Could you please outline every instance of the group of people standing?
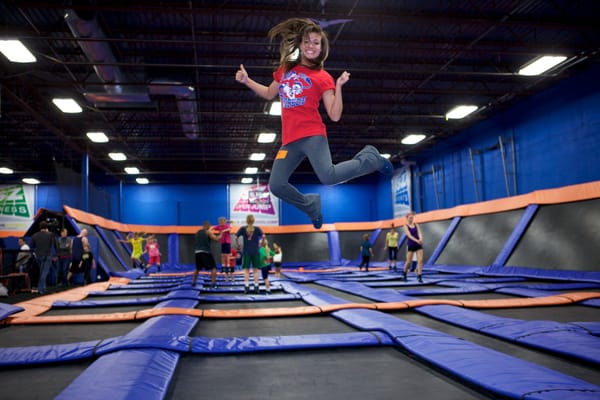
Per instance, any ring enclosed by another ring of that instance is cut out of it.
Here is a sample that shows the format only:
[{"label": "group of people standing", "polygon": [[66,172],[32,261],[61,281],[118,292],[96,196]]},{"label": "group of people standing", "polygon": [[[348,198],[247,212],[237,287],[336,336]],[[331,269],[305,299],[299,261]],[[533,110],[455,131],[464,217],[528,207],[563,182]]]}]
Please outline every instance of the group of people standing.
[{"label": "group of people standing", "polygon": [[73,274],[83,274],[84,283],[91,283],[91,272],[96,269],[96,263],[87,238],[87,230],[83,229],[73,240],[67,236],[68,232],[66,228],[61,229],[59,237],[49,231],[47,221],[40,221],[39,230],[32,237],[29,245],[24,238],[19,238],[20,251],[17,256],[16,267],[18,272],[31,274],[29,267],[33,258],[39,267],[39,275],[36,283],[38,293],[47,294],[47,282],[53,263],[53,258],[56,257],[55,272],[57,285],[69,286]]},{"label": "group of people standing", "polygon": [[[231,227],[224,217],[220,218],[218,226],[211,226],[209,221],[205,221],[202,228],[196,232],[194,249],[196,268],[193,275],[192,286],[196,284],[199,270],[211,271],[211,287],[216,288],[217,264],[212,254],[211,241],[220,243],[221,257],[221,262],[226,281],[234,281],[234,265],[231,265],[231,255],[233,250],[238,255],[244,275],[244,283],[245,293],[260,293],[259,284],[259,271],[265,285],[265,294],[271,294],[269,276],[271,266],[274,262],[276,276],[280,276],[280,271],[283,252],[281,248],[277,243],[273,243],[273,248],[271,248],[268,240],[262,229],[255,225],[255,217],[250,213],[246,218],[246,224],[238,229],[235,235],[235,248],[232,247]],[[253,268],[253,285],[250,284],[250,268]]]},{"label": "group of people standing", "polygon": [[[423,256],[423,237],[420,226],[415,221],[415,213],[411,211],[406,216],[407,224],[402,227],[407,240],[407,249],[406,260],[403,269],[403,280],[407,281],[407,275],[410,269],[414,257],[416,256],[417,262],[416,272],[418,281],[423,282],[422,278]],[[397,271],[397,262],[400,236],[392,223],[391,230],[387,232],[385,241],[388,252],[388,269]],[[361,247],[360,245],[362,259],[359,265],[359,271],[364,266],[368,273],[370,259],[373,255],[372,245],[368,234],[364,234],[362,240]]]}]

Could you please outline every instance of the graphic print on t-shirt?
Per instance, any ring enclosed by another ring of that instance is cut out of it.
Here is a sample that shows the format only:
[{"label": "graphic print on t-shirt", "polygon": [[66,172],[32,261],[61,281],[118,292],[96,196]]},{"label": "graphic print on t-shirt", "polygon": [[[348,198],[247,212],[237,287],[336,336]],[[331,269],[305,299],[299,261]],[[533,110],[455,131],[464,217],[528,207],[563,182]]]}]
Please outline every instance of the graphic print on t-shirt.
[{"label": "graphic print on t-shirt", "polygon": [[307,75],[292,70],[285,73],[279,87],[280,97],[282,103],[282,107],[287,108],[292,108],[304,105],[306,101],[306,96],[303,96],[304,91],[312,87],[312,83],[310,79]]}]

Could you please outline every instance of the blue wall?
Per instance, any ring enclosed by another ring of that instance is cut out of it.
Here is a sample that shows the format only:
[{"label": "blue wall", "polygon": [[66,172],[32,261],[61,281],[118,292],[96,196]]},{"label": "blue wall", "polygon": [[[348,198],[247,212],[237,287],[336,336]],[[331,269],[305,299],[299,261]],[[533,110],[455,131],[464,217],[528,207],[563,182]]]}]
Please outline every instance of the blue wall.
[{"label": "blue wall", "polygon": [[[432,145],[424,155],[415,159],[416,164],[413,168],[413,208],[419,212],[488,200],[544,189],[600,180],[600,111],[600,66],[596,66],[506,110],[453,137]],[[91,196],[91,212],[123,223],[162,225],[200,225],[205,218],[215,223],[218,217],[228,215],[227,201],[228,185],[115,185],[98,188],[99,193]],[[355,182],[334,186],[311,184],[297,185],[305,193],[316,192],[321,194],[324,223],[369,221],[393,218],[390,180],[374,174]],[[81,209],[78,198],[69,199],[54,186],[38,185],[36,207],[60,211],[63,203]],[[308,224],[308,219],[291,205],[281,203],[281,225]],[[505,146],[508,190],[498,144],[500,137]],[[479,153],[473,157],[477,177],[474,183],[469,148]],[[515,158],[515,168],[512,161],[513,154]]]},{"label": "blue wall", "polygon": [[[418,177],[419,173],[429,172],[434,165],[438,170],[443,170],[443,176],[438,176],[437,192],[440,196],[440,209],[467,203],[494,199],[544,189],[600,180],[600,164],[598,157],[600,150],[600,81],[597,77],[600,72],[600,67],[595,67],[533,97],[520,102],[508,110],[482,122],[454,137],[434,145],[427,155],[417,159],[417,166],[413,170],[413,181],[419,179],[419,184],[414,185],[413,199],[416,211],[429,211],[437,208],[435,193],[436,188],[431,174]],[[509,191],[507,193],[501,155],[497,147],[500,137],[505,145]],[[477,180],[474,184],[469,148],[481,152],[473,157]],[[515,168],[512,164],[512,142],[514,142]]]},{"label": "blue wall", "polygon": [[[228,195],[228,186],[215,184],[205,185],[138,185],[134,184],[102,188],[112,194],[113,199],[111,207],[114,211],[108,214],[93,209],[89,211],[123,223],[136,224],[167,225],[201,225],[206,218],[215,224],[220,216],[229,216],[227,201]],[[297,185],[298,189],[305,193],[319,193],[322,197],[324,223],[364,221],[368,221],[391,218],[391,190],[389,180],[374,174],[371,179],[374,183],[351,183],[333,186],[328,186],[317,184],[305,184]],[[57,186],[39,185],[36,208],[44,208],[55,211],[62,210],[61,198]],[[280,220],[282,225],[309,224],[308,218],[294,207],[284,202],[280,202]],[[72,202],[65,204],[77,208]]]}]

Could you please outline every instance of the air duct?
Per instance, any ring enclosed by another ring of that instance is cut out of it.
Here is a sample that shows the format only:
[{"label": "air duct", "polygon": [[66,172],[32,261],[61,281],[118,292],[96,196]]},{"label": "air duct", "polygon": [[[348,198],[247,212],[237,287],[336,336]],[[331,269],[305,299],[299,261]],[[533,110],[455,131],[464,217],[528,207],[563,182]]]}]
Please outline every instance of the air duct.
[{"label": "air duct", "polygon": [[[148,92],[140,93],[125,92],[121,84],[125,81],[123,72],[116,65],[116,59],[96,18],[94,13],[84,15],[68,8],[65,14],[65,21],[76,39],[87,39],[77,41],[83,52],[93,65],[94,70],[99,78],[103,82],[106,93],[84,93],[85,98],[96,105],[107,108],[112,104],[116,108],[120,108],[140,106],[151,102]],[[199,120],[196,108],[196,103],[194,89],[176,82],[162,81],[153,81],[148,89],[151,94],[160,95],[175,95],[182,125],[182,132],[189,138],[197,138],[199,134]]]},{"label": "air duct", "polygon": [[177,106],[179,111],[182,124],[182,129],[187,138],[197,138],[199,135],[199,121],[196,106],[195,92],[193,87],[186,86],[178,82],[158,81],[152,81],[149,90],[150,94],[157,95],[175,95],[177,102]]},{"label": "air duct", "polygon": [[[119,84],[124,81],[122,71],[113,65],[102,65],[105,64],[115,64],[116,60],[108,43],[104,40],[106,37],[99,26],[94,14],[86,15],[82,16],[72,9],[68,9],[65,14],[65,20],[75,38],[84,40],[78,40],[77,42],[86,56],[93,64],[93,68],[100,79],[107,84],[104,87],[107,93],[112,93],[119,94],[123,92],[123,88]],[[97,42],[90,39],[98,39]]]}]

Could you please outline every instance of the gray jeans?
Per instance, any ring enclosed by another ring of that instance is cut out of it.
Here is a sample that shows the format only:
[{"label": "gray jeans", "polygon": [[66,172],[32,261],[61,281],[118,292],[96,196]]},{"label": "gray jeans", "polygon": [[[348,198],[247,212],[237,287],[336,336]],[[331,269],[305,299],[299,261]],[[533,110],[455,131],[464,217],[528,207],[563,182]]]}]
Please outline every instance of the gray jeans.
[{"label": "gray jeans", "polygon": [[276,158],[273,164],[269,182],[270,192],[282,200],[293,205],[306,214],[311,220],[317,217],[320,211],[315,205],[315,198],[319,195],[311,194],[305,195],[300,192],[294,186],[289,183],[289,178],[304,159],[308,158],[310,163],[320,182],[326,185],[335,185],[374,172],[378,167],[372,163],[356,158],[333,165],[327,138],[323,136],[310,136],[282,146],[280,150],[287,152],[284,158]]}]

